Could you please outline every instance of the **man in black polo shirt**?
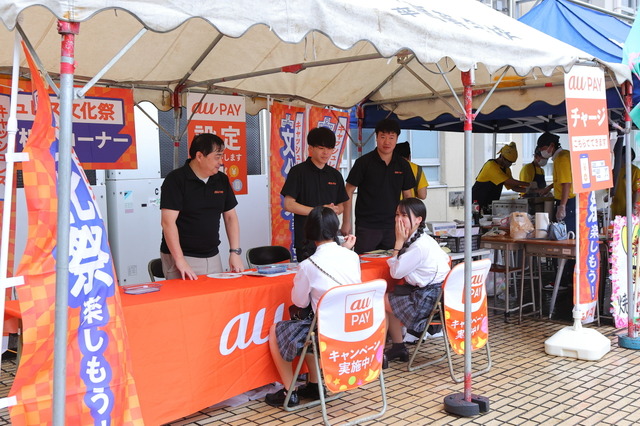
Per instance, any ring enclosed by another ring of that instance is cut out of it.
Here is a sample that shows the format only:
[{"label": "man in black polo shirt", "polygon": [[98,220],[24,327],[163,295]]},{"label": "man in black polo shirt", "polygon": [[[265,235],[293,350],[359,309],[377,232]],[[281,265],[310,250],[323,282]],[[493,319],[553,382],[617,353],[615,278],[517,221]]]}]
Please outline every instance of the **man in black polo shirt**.
[{"label": "man in black polo shirt", "polygon": [[189,150],[190,159],[181,167],[169,173],[163,182],[161,197],[161,219],[163,236],[160,250],[164,274],[167,279],[197,279],[198,275],[208,274],[223,271],[218,248],[220,243],[219,236],[220,217],[223,217],[230,247],[229,266],[233,272],[243,271],[243,266],[239,244],[239,223],[235,208],[237,202],[227,176],[218,170],[222,165],[224,142],[216,135],[205,133],[194,137]]},{"label": "man in black polo shirt", "polygon": [[285,210],[294,214],[294,242],[297,260],[302,261],[315,252],[315,244],[304,239],[304,227],[308,214],[314,207],[323,206],[331,208],[339,215],[343,210],[343,203],[348,200],[343,178],[339,171],[327,164],[334,150],[336,142],[335,134],[329,129],[325,127],[311,129],[307,136],[309,155],[306,161],[291,168],[280,193],[284,196],[284,206]]},{"label": "man in black polo shirt", "polygon": [[343,224],[341,230],[345,235],[351,232],[351,205],[355,189],[358,188],[358,195],[355,208],[356,241],[354,250],[359,254],[378,249],[392,249],[395,242],[395,212],[401,193],[405,199],[412,196],[412,189],[416,184],[411,168],[408,162],[394,152],[400,130],[398,123],[394,120],[385,119],[376,124],[376,149],[356,160],[347,178],[346,189],[349,199],[344,205]]}]

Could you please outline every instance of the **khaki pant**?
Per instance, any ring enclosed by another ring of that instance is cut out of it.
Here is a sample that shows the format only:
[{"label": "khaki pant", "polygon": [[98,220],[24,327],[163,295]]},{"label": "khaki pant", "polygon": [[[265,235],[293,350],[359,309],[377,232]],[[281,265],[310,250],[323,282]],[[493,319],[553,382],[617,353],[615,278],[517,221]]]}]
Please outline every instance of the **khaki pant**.
[{"label": "khaki pant", "polygon": [[[186,261],[197,275],[205,275],[214,273],[223,272],[220,254],[215,255],[215,256],[207,258],[201,258],[185,256]],[[180,271],[176,267],[174,259],[170,254],[160,253],[162,261],[162,267],[166,279],[181,279]]]}]

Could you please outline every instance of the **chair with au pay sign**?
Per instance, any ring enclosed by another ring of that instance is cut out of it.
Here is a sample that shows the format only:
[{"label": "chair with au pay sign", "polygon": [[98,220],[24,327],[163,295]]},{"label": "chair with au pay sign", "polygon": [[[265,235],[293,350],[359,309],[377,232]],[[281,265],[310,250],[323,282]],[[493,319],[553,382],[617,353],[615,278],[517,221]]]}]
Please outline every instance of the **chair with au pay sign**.
[{"label": "chair with au pay sign", "polygon": [[[425,328],[417,342],[408,363],[408,371],[412,371],[441,362],[446,358],[448,362],[449,371],[453,381],[460,384],[464,379],[463,375],[456,376],[454,370],[452,351],[460,355],[464,354],[464,274],[465,263],[458,263],[449,273],[445,279],[433,309],[428,318]],[[487,259],[472,261],[471,284],[471,301],[472,317],[471,334],[472,352],[485,347],[486,363],[472,372],[472,377],[488,372],[491,367],[491,359],[488,338],[488,321],[487,298],[485,283],[491,266],[491,261]],[[443,330],[443,337],[444,353],[437,359],[431,358],[419,364],[416,363],[416,359],[426,340],[427,327],[441,323]],[[444,317],[444,321],[439,320]]]},{"label": "chair with au pay sign", "polygon": [[275,246],[262,246],[249,249],[246,254],[247,263],[249,268],[253,268],[257,265],[265,265],[287,261],[287,262],[291,261],[291,253],[286,247],[274,245]]},{"label": "chair with au pay sign", "polygon": [[[353,420],[346,424],[354,424],[379,418],[386,412],[387,402],[382,367],[386,330],[384,296],[387,284],[384,280],[379,279],[368,282],[334,287],[325,293],[318,303],[316,313],[299,360],[283,406],[285,410],[292,411],[320,404],[325,425],[331,425],[327,416],[327,403],[342,396],[342,392],[352,390],[377,380],[379,381],[382,404],[380,411]],[[310,347],[316,364],[308,367],[318,369],[318,387],[320,400],[288,408],[289,400],[306,354]],[[323,388],[323,381],[329,391],[338,394],[326,399]]]}]

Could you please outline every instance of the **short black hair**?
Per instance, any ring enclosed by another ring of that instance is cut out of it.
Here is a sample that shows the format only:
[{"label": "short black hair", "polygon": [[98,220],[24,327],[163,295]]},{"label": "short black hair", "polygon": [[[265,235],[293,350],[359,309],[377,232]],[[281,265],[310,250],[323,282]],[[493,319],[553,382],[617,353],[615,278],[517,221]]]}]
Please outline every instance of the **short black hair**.
[{"label": "short black hair", "polygon": [[375,131],[376,135],[381,132],[388,133],[396,133],[396,135],[400,135],[401,132],[400,127],[397,121],[392,119],[383,119],[376,124]]},{"label": "short black hair", "polygon": [[336,144],[336,138],[334,132],[330,129],[326,127],[318,127],[309,131],[307,138],[307,142],[309,146],[313,146],[315,147],[319,146],[334,149]]},{"label": "short black hair", "polygon": [[203,133],[195,136],[192,141],[189,150],[189,156],[191,159],[195,159],[197,152],[201,152],[205,156],[209,155],[212,151],[223,151],[225,146],[223,140],[218,136],[214,134],[208,133]]},{"label": "short black hair", "polygon": [[410,158],[411,154],[411,151],[409,142],[400,142],[402,143],[397,143],[394,149],[394,152],[406,159]]},{"label": "short black hair", "polygon": [[550,145],[552,144],[556,145],[553,147],[558,148],[560,145],[559,141],[560,137],[558,135],[547,132],[545,132],[538,138],[537,143],[537,148],[545,147]]},{"label": "short black hair", "polygon": [[309,241],[317,242],[333,240],[337,237],[339,226],[339,220],[335,212],[330,207],[318,206],[311,210],[307,218],[305,225],[305,238]]},{"label": "short black hair", "polygon": [[[631,159],[632,163],[634,161],[636,156],[635,151],[632,147],[631,150]],[[622,152],[622,158],[626,158],[626,149],[627,148],[623,147]]]}]

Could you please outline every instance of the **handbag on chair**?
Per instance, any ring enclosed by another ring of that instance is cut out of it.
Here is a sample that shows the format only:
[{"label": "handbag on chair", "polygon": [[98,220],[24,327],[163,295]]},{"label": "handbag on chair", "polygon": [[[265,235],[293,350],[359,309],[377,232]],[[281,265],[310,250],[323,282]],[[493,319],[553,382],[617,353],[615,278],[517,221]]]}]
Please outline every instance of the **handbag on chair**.
[{"label": "handbag on chair", "polygon": [[301,308],[295,304],[289,305],[289,312],[291,320],[302,320],[309,319],[309,320],[313,319],[314,315],[311,304],[303,308]]}]

